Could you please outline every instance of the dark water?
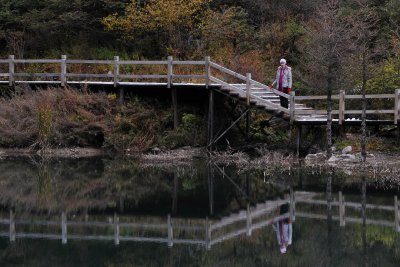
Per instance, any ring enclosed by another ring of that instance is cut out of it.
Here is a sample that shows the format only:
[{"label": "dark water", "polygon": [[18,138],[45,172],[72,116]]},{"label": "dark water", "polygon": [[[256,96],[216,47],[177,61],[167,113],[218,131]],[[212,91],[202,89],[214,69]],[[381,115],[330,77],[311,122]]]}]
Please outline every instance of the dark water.
[{"label": "dark water", "polygon": [[[375,176],[346,174],[336,169],[333,173],[318,169],[283,169],[271,166],[260,169],[225,166],[203,161],[178,166],[154,164],[148,165],[125,159],[90,159],[42,160],[31,158],[9,158],[0,160],[0,266],[400,266],[400,227],[395,215],[395,205],[399,189],[394,177],[383,182]],[[291,226],[292,232],[291,244],[286,244],[286,253],[282,253],[278,240],[283,238],[282,232],[273,230],[285,224]]]}]

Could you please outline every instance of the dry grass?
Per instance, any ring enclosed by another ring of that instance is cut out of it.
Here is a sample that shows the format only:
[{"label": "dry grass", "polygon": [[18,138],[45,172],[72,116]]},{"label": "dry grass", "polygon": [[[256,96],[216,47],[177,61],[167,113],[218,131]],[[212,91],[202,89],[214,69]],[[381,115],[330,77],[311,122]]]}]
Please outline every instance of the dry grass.
[{"label": "dry grass", "polygon": [[58,147],[71,145],[71,139],[75,140],[75,145],[79,145],[81,141],[83,145],[91,144],[89,138],[80,137],[82,133],[96,129],[100,133],[106,126],[104,123],[105,119],[110,113],[112,109],[112,104],[106,95],[96,94],[90,93],[84,90],[53,88],[45,90],[34,91],[27,88],[20,89],[10,98],[4,98],[0,99],[0,145],[4,147],[35,147],[42,148],[46,146]]}]

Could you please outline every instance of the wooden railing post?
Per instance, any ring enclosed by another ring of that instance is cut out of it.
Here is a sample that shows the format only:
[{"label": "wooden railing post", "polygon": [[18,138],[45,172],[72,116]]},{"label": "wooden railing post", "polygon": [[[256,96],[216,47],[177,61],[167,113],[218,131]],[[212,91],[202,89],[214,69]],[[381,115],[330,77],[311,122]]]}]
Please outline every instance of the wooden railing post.
[{"label": "wooden railing post", "polygon": [[251,212],[249,202],[247,205],[246,216],[247,214],[246,223],[247,236],[251,236],[252,232],[251,226],[252,224]]},{"label": "wooden railing post", "polygon": [[339,125],[343,125],[342,124],[344,120],[345,104],[345,90],[340,90],[339,101]]},{"label": "wooden railing post", "polygon": [[168,71],[167,76],[167,87],[170,88],[171,88],[172,83],[173,67],[173,58],[172,56],[168,56],[168,60],[167,73]]},{"label": "wooden railing post", "polygon": [[64,212],[62,212],[61,217],[61,225],[62,235],[61,233],[62,244],[66,244],[67,242],[67,220],[66,213]]},{"label": "wooden railing post", "polygon": [[206,79],[205,81],[206,89],[208,89],[210,84],[210,75],[211,71],[210,66],[210,56],[206,56],[205,59],[205,73]]},{"label": "wooden railing post", "polygon": [[9,85],[10,87],[14,86],[15,82],[14,76],[15,70],[15,65],[14,61],[15,57],[14,55],[9,55]]},{"label": "wooden railing post", "polygon": [[210,218],[206,217],[205,224],[205,246],[207,250],[210,250],[211,248],[211,225],[209,221],[209,219]]},{"label": "wooden railing post", "polygon": [[173,245],[173,232],[172,225],[171,216],[172,215],[168,214],[167,223],[168,239],[168,247],[172,247]]},{"label": "wooden railing post", "polygon": [[119,245],[120,243],[119,235],[120,231],[119,222],[119,218],[118,218],[116,213],[114,213],[114,243],[115,245]]},{"label": "wooden railing post", "polygon": [[67,57],[66,55],[62,55],[61,58],[61,72],[60,76],[61,86],[63,87],[65,86],[67,81],[66,76],[67,71],[66,62]]},{"label": "wooden railing post", "polygon": [[114,78],[113,76],[114,80],[114,88],[116,88],[118,84],[119,80],[119,56],[114,56],[114,73],[113,71]]},{"label": "wooden railing post", "polygon": [[394,213],[395,217],[395,230],[398,232],[400,232],[400,217],[399,204],[397,196],[395,196],[394,199],[394,209],[395,215]]},{"label": "wooden railing post", "polygon": [[295,220],[295,211],[296,207],[295,204],[296,206],[295,199],[295,194],[293,189],[291,186],[290,191],[290,201],[289,205],[290,219],[293,223]]},{"label": "wooden railing post", "polygon": [[340,226],[345,226],[345,202],[344,197],[341,190],[340,192],[339,190],[339,212]]},{"label": "wooden railing post", "polygon": [[15,216],[13,212],[13,210],[10,210],[9,227],[9,238],[10,242],[15,242],[16,236],[15,220]]},{"label": "wooden railing post", "polygon": [[250,106],[250,102],[251,88],[251,73],[246,73],[246,92],[247,106]]},{"label": "wooden railing post", "polygon": [[290,94],[289,98],[290,104],[290,123],[293,124],[295,117],[294,119],[295,115],[295,93],[293,90]]},{"label": "wooden railing post", "polygon": [[399,124],[400,116],[400,89],[396,89],[395,92],[395,98],[394,115],[394,124],[398,125]]}]

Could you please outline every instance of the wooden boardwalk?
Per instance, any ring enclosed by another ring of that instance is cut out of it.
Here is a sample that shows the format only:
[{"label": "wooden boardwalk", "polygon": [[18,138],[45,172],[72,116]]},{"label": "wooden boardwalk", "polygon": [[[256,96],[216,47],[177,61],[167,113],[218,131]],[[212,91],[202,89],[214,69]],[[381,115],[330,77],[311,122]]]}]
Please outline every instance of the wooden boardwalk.
[{"label": "wooden boardwalk", "polygon": [[[151,61],[120,60],[118,56],[111,60],[87,60],[67,59],[66,55],[58,59],[15,59],[12,55],[7,59],[0,59],[0,84],[12,86],[20,84],[43,85],[97,85],[119,87],[135,87],[158,86],[174,90],[178,86],[211,88],[243,101],[248,107],[256,107],[270,112],[283,113],[283,117],[294,124],[326,124],[327,118],[327,111],[319,108],[325,106],[327,96],[296,96],[294,92],[289,95],[276,90],[272,90],[266,85],[252,79],[250,74],[243,75],[222,66],[214,62],[208,57],[201,61],[186,61],[174,60],[169,56],[167,60]],[[398,125],[400,117],[400,88],[391,94],[369,95],[365,97],[373,103],[377,100],[389,109],[379,109],[369,108],[366,112],[367,116],[367,124],[390,124]],[[361,109],[350,110],[346,108],[346,101],[361,102],[362,95],[346,95],[344,90],[337,95],[333,95],[334,107],[332,112],[334,124],[343,125],[361,125],[360,117],[362,113]],[[289,100],[289,109],[281,107],[279,103],[279,95]],[[173,96],[174,106],[177,98]]]},{"label": "wooden boardwalk", "polygon": [[[322,193],[299,191],[295,192],[291,191],[290,195],[286,199],[276,200],[268,200],[264,202],[240,211],[224,217],[218,220],[189,218],[172,218],[169,214],[166,218],[158,217],[143,217],[137,218],[130,216],[124,216],[120,217],[116,214],[112,217],[102,219],[89,219],[89,215],[83,218],[72,216],[68,217],[66,213],[62,213],[59,220],[21,219],[11,210],[8,218],[0,218],[0,224],[9,227],[7,232],[0,230],[0,237],[9,238],[10,242],[15,242],[17,238],[61,240],[62,244],[66,244],[70,240],[84,240],[113,241],[116,246],[123,242],[140,242],[163,243],[171,247],[175,244],[199,245],[209,249],[214,245],[234,238],[243,235],[251,236],[254,231],[265,227],[285,218],[290,217],[294,223],[299,218],[325,220],[329,219],[338,221],[343,228],[348,223],[363,223],[393,228],[395,232],[400,232],[400,215],[398,198],[394,196],[394,205],[365,204],[364,208],[368,211],[369,218],[360,218],[353,215],[346,216],[346,210],[353,209],[357,212],[364,207],[362,203],[352,202],[346,202],[341,191],[338,195],[338,199],[329,202],[325,199],[320,199],[326,196]],[[388,212],[393,214],[394,220],[390,220],[387,214],[384,219],[370,219],[374,215],[372,210],[377,210],[380,216],[382,212]],[[317,214],[309,212],[310,208],[306,205],[317,205],[324,206],[325,214]],[[289,203],[289,213],[279,214],[279,206]],[[327,206],[338,206],[338,214],[327,214]],[[42,231],[33,231],[39,227]],[[302,213],[302,208],[308,211]],[[92,234],[85,234],[86,230]]]}]

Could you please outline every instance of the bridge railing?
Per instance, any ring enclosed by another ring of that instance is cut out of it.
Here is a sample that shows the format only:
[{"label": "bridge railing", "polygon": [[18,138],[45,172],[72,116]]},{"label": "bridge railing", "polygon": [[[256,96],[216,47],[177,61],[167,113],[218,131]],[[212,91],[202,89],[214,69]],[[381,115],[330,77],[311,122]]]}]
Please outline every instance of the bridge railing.
[{"label": "bridge railing", "polygon": [[[111,60],[91,60],[69,59],[64,55],[59,59],[17,59],[11,54],[8,59],[0,59],[0,84],[8,84],[12,86],[16,84],[31,83],[58,84],[62,86],[69,84],[100,84],[117,86],[122,85],[133,85],[137,83],[163,84],[170,88],[174,82],[194,83],[208,86],[212,84],[217,85],[222,85],[240,98],[246,100],[247,104],[260,104],[272,110],[282,111],[289,114],[292,122],[299,116],[314,115],[327,115],[326,110],[296,108],[296,103],[306,101],[322,101],[326,102],[327,96],[296,96],[293,91],[290,95],[270,88],[266,85],[252,79],[250,73],[243,75],[222,66],[214,62],[208,57],[200,61],[186,61],[174,60],[171,56],[166,60],[153,61],[131,60],[121,60],[117,55]],[[366,110],[366,115],[381,115],[392,116],[393,124],[398,124],[400,117],[400,88],[392,94],[384,94],[366,95],[367,100],[376,100],[385,99],[392,102],[390,109],[370,109]],[[362,109],[346,109],[346,101],[360,100],[362,95],[347,95],[341,90],[339,95],[333,95],[332,98],[338,107],[331,112],[340,125],[351,116],[357,116],[362,113]],[[289,109],[279,106],[252,93],[255,88],[268,90],[276,95],[288,98],[290,105]],[[232,83],[232,79],[238,83]]]},{"label": "bridge railing", "polygon": [[[380,108],[372,109],[369,107],[366,111],[366,115],[388,115],[392,116],[394,124],[398,124],[400,119],[400,89],[396,89],[393,94],[378,94],[366,95],[365,98],[369,101],[376,102],[379,100],[384,100],[388,106],[390,105],[394,108],[390,109],[382,109]],[[361,100],[363,95],[346,95],[344,90],[341,90],[338,95],[332,95],[332,100],[334,104],[338,108],[333,108],[332,114],[338,121],[339,125],[343,124],[344,121],[354,119],[350,117],[359,116],[363,113],[362,109],[346,109],[346,100]],[[301,101],[318,101],[322,104],[326,103],[327,96],[294,96],[294,103]],[[322,115],[326,115],[327,113],[326,109],[320,110],[316,109],[308,110],[300,110],[294,109],[294,115],[308,115],[313,114]]]},{"label": "bridge railing", "polygon": [[[89,220],[88,215],[83,221],[80,217],[68,218],[66,213],[62,212],[60,219],[44,220],[37,220],[17,218],[14,212],[10,211],[8,218],[0,218],[0,224],[8,227],[7,231],[0,229],[0,237],[7,237],[11,242],[15,242],[17,238],[46,239],[59,240],[65,245],[69,240],[105,240],[114,241],[114,245],[119,245],[121,241],[126,241],[160,243],[166,244],[170,247],[176,244],[184,244],[201,245],[210,250],[211,246],[244,234],[251,236],[253,231],[272,224],[280,220],[290,217],[294,222],[296,218],[327,219],[326,206],[338,207],[338,216],[332,214],[331,218],[340,222],[340,226],[344,226],[348,223],[362,223],[363,219],[350,214],[346,216],[346,212],[351,213],[346,207],[359,211],[364,207],[361,203],[346,201],[343,194],[339,191],[339,198],[330,202],[315,197],[322,194],[311,192],[299,191],[295,192],[291,190],[290,198],[272,201],[267,201],[259,207],[251,208],[248,204],[246,209],[218,220],[200,219],[185,219],[173,218],[169,215],[165,217],[136,218],[131,222],[128,217],[121,220],[117,214],[107,220],[96,218]],[[394,205],[369,204],[365,203],[365,209],[375,210],[385,212],[384,219],[372,219],[370,213],[364,221],[368,224],[392,227],[395,231],[400,232],[400,208],[397,196],[394,196]],[[323,213],[302,212],[308,209],[301,204],[323,206]],[[280,206],[287,203],[290,205],[289,213],[277,215]],[[394,220],[389,221],[386,211],[394,214]]]},{"label": "bridge railing", "polygon": [[[153,60],[149,61],[135,60],[121,60],[116,55],[113,60],[91,60],[69,59],[64,55],[59,59],[17,59],[11,54],[8,59],[0,59],[0,84],[8,84],[12,86],[15,84],[34,83],[59,84],[63,86],[67,84],[86,83],[99,83],[112,85],[127,84],[131,82],[143,82],[147,81],[160,82],[170,87],[174,81],[202,81],[202,84],[206,84],[207,77],[206,65],[206,61],[187,61],[173,60],[172,56],[165,60]],[[185,68],[178,68],[181,66],[185,66]]]}]

